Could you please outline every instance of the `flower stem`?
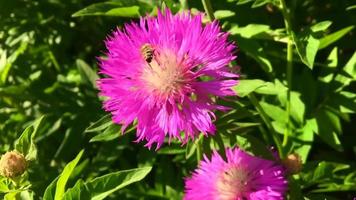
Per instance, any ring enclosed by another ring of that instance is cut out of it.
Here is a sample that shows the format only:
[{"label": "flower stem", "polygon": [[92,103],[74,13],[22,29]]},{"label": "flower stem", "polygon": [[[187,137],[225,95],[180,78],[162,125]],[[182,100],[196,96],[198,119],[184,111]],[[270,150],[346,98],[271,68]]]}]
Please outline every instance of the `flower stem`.
[{"label": "flower stem", "polygon": [[226,156],[224,143],[221,135],[223,133],[219,132],[215,135],[214,139],[217,144],[219,148],[219,152],[222,157],[226,160]]},{"label": "flower stem", "polygon": [[188,10],[189,6],[188,8],[188,2],[187,1],[189,0],[180,0],[181,8],[181,10]]},{"label": "flower stem", "polygon": [[266,125],[268,129],[272,134],[271,134],[274,141],[278,150],[280,157],[282,157],[284,156],[284,152],[282,147],[282,143],[279,138],[276,131],[274,129],[272,124],[264,110],[261,106],[258,100],[253,93],[252,93],[248,95],[248,96],[251,102],[256,108],[262,119]]},{"label": "flower stem", "polygon": [[287,68],[286,73],[288,89],[287,92],[287,96],[286,111],[288,116],[287,117],[287,125],[286,129],[284,133],[283,144],[283,146],[286,146],[288,142],[288,138],[290,134],[291,127],[290,125],[291,99],[292,82],[293,62],[293,46],[294,34],[291,27],[291,23],[290,14],[287,8],[286,4],[284,0],[280,0],[280,5],[279,7],[283,15],[284,19],[284,23],[289,37],[287,45]]},{"label": "flower stem", "polygon": [[202,3],[205,11],[208,17],[209,21],[214,21],[215,17],[214,18],[214,13],[212,8],[210,0],[202,0]]},{"label": "flower stem", "polygon": [[201,158],[202,160],[202,154],[203,154],[201,141],[203,137],[203,136],[204,135],[200,134],[199,138],[195,141],[196,149],[197,162],[199,165]]}]

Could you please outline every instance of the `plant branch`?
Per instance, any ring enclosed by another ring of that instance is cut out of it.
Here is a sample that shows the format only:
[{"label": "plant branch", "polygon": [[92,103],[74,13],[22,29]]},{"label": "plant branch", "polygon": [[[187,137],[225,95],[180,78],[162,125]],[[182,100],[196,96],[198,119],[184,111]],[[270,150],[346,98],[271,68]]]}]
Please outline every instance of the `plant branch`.
[{"label": "plant branch", "polygon": [[291,126],[290,127],[291,120],[290,122],[291,104],[291,96],[292,84],[293,64],[293,48],[294,34],[292,30],[291,25],[290,14],[287,8],[286,4],[284,0],[280,0],[280,5],[279,7],[283,15],[284,19],[284,23],[289,37],[287,45],[287,66],[286,73],[288,89],[287,92],[287,101],[286,105],[287,119],[287,125],[286,129],[284,133],[283,144],[283,146],[286,146],[288,142],[288,138],[290,134]]},{"label": "plant branch", "polygon": [[202,3],[205,11],[209,19],[209,21],[214,21],[215,19],[213,10],[211,4],[210,0],[202,0]]},{"label": "plant branch", "polygon": [[284,158],[284,152],[282,147],[282,143],[279,138],[277,133],[274,129],[272,124],[264,110],[260,104],[258,100],[253,93],[250,93],[248,96],[251,102],[256,108],[262,119],[266,125],[268,129],[271,133],[273,139],[277,147],[280,157]]},{"label": "plant branch", "polygon": [[181,10],[188,10],[189,6],[188,7],[188,2],[187,1],[189,0],[180,0],[181,8]]}]

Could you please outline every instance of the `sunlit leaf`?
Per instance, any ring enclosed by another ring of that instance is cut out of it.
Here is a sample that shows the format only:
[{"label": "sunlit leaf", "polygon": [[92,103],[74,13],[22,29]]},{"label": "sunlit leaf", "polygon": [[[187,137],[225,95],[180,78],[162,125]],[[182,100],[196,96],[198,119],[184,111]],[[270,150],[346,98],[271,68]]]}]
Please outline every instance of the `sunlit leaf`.
[{"label": "sunlit leaf", "polygon": [[104,175],[104,176],[99,177],[92,180],[87,183],[86,184],[91,194],[91,199],[94,200],[101,200],[105,198],[112,193],[128,185],[141,180],[150,172],[152,168],[150,167],[144,167],[142,168],[132,169],[128,170],[120,171]]},{"label": "sunlit leaf", "polygon": [[12,68],[13,64],[17,59],[20,55],[24,53],[28,47],[29,41],[29,35],[26,33],[24,33],[19,36],[19,37],[12,41],[12,45],[16,44],[18,41],[22,41],[21,42],[18,48],[12,53],[8,57],[6,53],[6,51],[3,51],[0,62],[0,85],[4,84],[5,83],[7,79],[11,68]]},{"label": "sunlit leaf", "polygon": [[353,78],[356,79],[356,50],[353,55],[346,64],[344,68],[343,69],[344,73],[345,72]]},{"label": "sunlit leaf", "polygon": [[257,89],[264,86],[265,84],[266,83],[262,80],[257,79],[253,80],[240,80],[238,85],[234,87],[234,89],[236,92],[238,96],[242,97],[246,96]]},{"label": "sunlit leaf", "polygon": [[314,137],[314,133],[318,132],[317,131],[317,123],[315,119],[309,119],[308,121],[307,119],[305,126],[300,131],[296,137],[300,140],[295,141],[295,152],[299,154],[297,155],[300,155],[304,163],[306,162],[312,146]]},{"label": "sunlit leaf", "polygon": [[64,195],[62,199],[63,200],[87,200],[91,199],[90,192],[82,180],[78,180],[74,186],[74,187],[67,190]]},{"label": "sunlit leaf", "polygon": [[108,16],[129,17],[138,17],[142,14],[140,14],[140,5],[141,7],[142,8],[147,8],[144,10],[149,11],[146,9],[150,6],[149,2],[146,2],[134,0],[126,1],[119,0],[117,1],[109,1],[101,3],[96,3],[89,6],[83,9],[78,11],[72,15],[73,17],[86,16],[90,16],[103,15]]},{"label": "sunlit leaf", "polygon": [[90,84],[95,88],[96,86],[96,81],[99,78],[96,72],[84,61],[80,59],[77,59],[76,62],[78,69],[79,72],[82,78],[83,82],[86,82]]},{"label": "sunlit leaf", "polygon": [[38,119],[32,124],[24,130],[24,131],[15,143],[15,149],[23,154],[27,160],[32,160],[36,159],[37,155],[37,150],[36,146],[34,142],[34,138],[44,117],[42,115],[42,117]]},{"label": "sunlit leaf", "polygon": [[273,71],[272,65],[269,58],[267,56],[263,47],[257,41],[253,40],[249,40],[245,38],[239,37],[238,37],[237,41],[241,50],[249,56],[252,57],[255,61],[259,63],[261,68],[266,72],[269,73]]},{"label": "sunlit leaf", "polygon": [[245,4],[250,2],[254,2],[253,3],[251,7],[254,8],[260,7],[266,4],[271,3],[275,5],[278,5],[279,3],[279,1],[275,0],[229,0],[232,1],[237,1],[237,5],[240,5]]},{"label": "sunlit leaf", "polygon": [[92,124],[87,128],[86,129],[85,131],[88,132],[94,132],[101,131],[105,129],[111,125],[112,123],[111,115],[109,114],[108,114],[104,116],[97,121]]},{"label": "sunlit leaf", "polygon": [[268,116],[272,118],[274,120],[283,123],[287,123],[288,116],[287,112],[278,106],[274,105],[264,102],[260,102],[261,105],[264,110]]},{"label": "sunlit leaf", "polygon": [[296,37],[295,42],[297,51],[300,57],[304,64],[305,64],[311,69],[313,68],[314,64],[315,57],[319,48],[320,41],[314,36],[313,32],[307,31],[297,36]]},{"label": "sunlit leaf", "polygon": [[121,133],[121,126],[120,126],[116,124],[111,124],[101,133],[93,137],[90,141],[90,142],[109,141],[113,140],[119,137]]},{"label": "sunlit leaf", "polygon": [[330,53],[327,59],[327,66],[325,67],[324,68],[322,72],[324,72],[324,73],[320,79],[324,82],[328,83],[332,80],[334,76],[335,68],[337,67],[338,61],[338,48],[336,47],[334,47],[332,51]]},{"label": "sunlit leaf", "polygon": [[58,177],[50,183],[45,190],[43,197],[43,200],[54,200],[56,189],[56,184],[58,180]]},{"label": "sunlit leaf", "polygon": [[355,27],[353,26],[349,26],[340,30],[330,34],[320,39],[320,44],[318,48],[321,49],[325,48],[326,47],[340,39],[348,33]]},{"label": "sunlit leaf", "polygon": [[65,192],[66,185],[68,181],[69,178],[74,170],[80,159],[81,158],[84,151],[82,150],[76,157],[76,158],[67,164],[60,175],[56,184],[56,188],[54,200],[60,200],[62,199]]},{"label": "sunlit leaf", "polygon": [[346,86],[347,86],[352,82],[356,80],[356,51],[351,58],[349,60],[346,65],[342,68],[341,72],[336,75],[335,80],[336,81],[340,83],[340,86],[335,90],[339,90]]},{"label": "sunlit leaf", "polygon": [[265,83],[262,87],[258,87],[255,91],[256,93],[270,95],[277,95],[287,91],[288,88],[281,83],[277,78],[274,83],[270,82],[265,82]]},{"label": "sunlit leaf", "polygon": [[293,92],[292,91],[290,99],[291,103],[291,114],[292,118],[300,124],[302,124],[304,123],[305,105],[301,98],[301,96],[299,93]]},{"label": "sunlit leaf", "polygon": [[356,9],[356,5],[351,5],[353,6],[348,6],[346,9],[347,11],[351,10]]},{"label": "sunlit leaf", "polygon": [[310,29],[314,32],[324,31],[333,23],[330,21],[324,21],[320,22],[310,27]]},{"label": "sunlit leaf", "polygon": [[320,109],[316,114],[316,118],[318,126],[318,129],[317,133],[325,143],[326,143],[338,151],[342,151],[343,149],[340,141],[338,135],[341,131],[341,127],[339,118],[333,113],[325,109]]},{"label": "sunlit leaf", "polygon": [[229,10],[218,10],[214,12],[214,15],[216,19],[222,19],[234,16],[235,14],[233,11]]},{"label": "sunlit leaf", "polygon": [[328,103],[328,105],[329,105],[336,108],[337,109],[341,111],[339,112],[346,113],[355,113],[356,111],[356,94],[351,92],[343,91],[342,92],[335,94],[332,97]]},{"label": "sunlit leaf", "polygon": [[247,38],[251,38],[257,35],[270,31],[270,27],[268,25],[260,24],[250,24],[244,27],[241,27],[235,26],[228,31],[233,35],[238,34],[242,37]]}]

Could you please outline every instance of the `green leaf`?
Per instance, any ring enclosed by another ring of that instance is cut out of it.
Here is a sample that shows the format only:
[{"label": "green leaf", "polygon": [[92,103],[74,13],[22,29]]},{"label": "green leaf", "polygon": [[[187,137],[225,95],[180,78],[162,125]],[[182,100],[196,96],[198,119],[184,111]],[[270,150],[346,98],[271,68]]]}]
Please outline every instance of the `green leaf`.
[{"label": "green leaf", "polygon": [[336,89],[339,90],[346,86],[350,84],[351,82],[356,80],[356,51],[344,67],[341,72],[336,75],[335,80],[336,81],[342,84]]},{"label": "green leaf", "polygon": [[302,200],[303,199],[302,190],[300,185],[298,181],[296,181],[296,180],[293,176],[289,176],[288,179],[288,184],[289,192],[288,190],[289,197],[288,199]]},{"label": "green leaf", "polygon": [[330,196],[323,194],[307,194],[307,197],[304,197],[305,200],[340,200],[340,199]]},{"label": "green leaf", "polygon": [[112,193],[128,185],[141,180],[151,171],[152,167],[142,167],[144,168],[139,168],[127,170],[120,171],[104,175],[104,176],[99,177],[92,180],[87,183],[86,184],[91,194],[92,200],[101,200],[105,198]]},{"label": "green leaf", "polygon": [[236,13],[230,10],[218,10],[214,12],[214,15],[216,19],[222,19],[234,16],[235,14]]},{"label": "green leaf", "polygon": [[95,71],[84,61],[80,59],[77,59],[76,62],[78,69],[79,72],[84,83],[85,82],[90,84],[95,88],[96,86],[96,80],[100,79],[99,78],[99,77]]},{"label": "green leaf", "polygon": [[78,180],[73,188],[68,189],[65,193],[62,199],[63,200],[87,200],[91,199],[90,191],[88,189],[83,181],[84,180]]},{"label": "green leaf", "polygon": [[252,79],[250,80],[240,80],[238,85],[234,87],[234,89],[236,92],[238,96],[243,97],[247,96],[249,94],[259,88],[264,86],[266,83],[262,80],[256,79]]},{"label": "green leaf", "polygon": [[296,92],[292,92],[291,95],[290,101],[291,105],[291,113],[290,113],[293,119],[297,121],[300,124],[304,124],[304,123],[305,105],[303,101],[301,100],[300,96],[301,96],[300,94]]},{"label": "green leaf", "polygon": [[319,48],[320,42],[318,37],[317,39],[317,33],[321,31],[325,31],[332,23],[331,21],[322,21],[312,26],[305,31],[304,31],[300,34],[293,37],[294,42],[296,46],[297,51],[303,63],[305,64],[311,69],[313,68],[315,57]]},{"label": "green leaf", "polygon": [[283,92],[287,91],[287,87],[286,87],[277,79],[276,78],[275,83],[270,82],[266,82],[262,80],[258,79],[248,79],[244,80],[240,80],[238,85],[233,88],[236,92],[238,96],[242,97],[246,96],[252,92],[255,92],[260,94],[275,95],[279,94]]},{"label": "green leaf", "polygon": [[4,200],[17,200],[18,198],[19,191],[12,191],[8,193],[4,196]]},{"label": "green leaf", "polygon": [[277,95],[281,93],[286,92],[288,88],[281,83],[278,79],[277,80],[276,78],[274,83],[270,82],[265,82],[265,83],[262,87],[258,87],[255,91],[256,93],[270,95]]},{"label": "green leaf", "polygon": [[159,154],[173,155],[178,154],[184,154],[186,151],[186,149],[182,148],[181,145],[171,145],[168,147],[164,147],[159,149],[157,152]]},{"label": "green leaf", "polygon": [[233,26],[229,31],[232,35],[236,35],[237,34],[244,38],[252,38],[257,35],[265,33],[270,31],[270,27],[268,25],[260,24],[250,24],[244,27]]},{"label": "green leaf", "polygon": [[19,194],[19,199],[24,200],[33,200],[34,198],[34,192],[26,190],[25,191],[21,191]]},{"label": "green leaf", "polygon": [[15,141],[15,149],[20,152],[25,156],[26,160],[35,160],[37,156],[37,150],[36,146],[34,142],[34,137],[35,137],[39,127],[44,117],[45,116],[42,116],[25,129],[24,131],[18,139],[18,140]]},{"label": "green leaf", "polygon": [[272,4],[278,7],[280,3],[280,1],[278,0],[229,0],[227,1],[232,2],[237,1],[237,5],[248,4],[246,3],[253,2],[252,6],[250,7],[253,8],[257,8],[265,5],[266,4]]},{"label": "green leaf", "polygon": [[336,47],[334,47],[332,51],[330,53],[327,59],[327,66],[322,69],[324,71],[320,72],[323,73],[320,78],[320,80],[326,83],[330,83],[332,80],[334,75],[333,73],[335,70],[337,66],[338,62],[338,48]]},{"label": "green leaf", "polygon": [[111,114],[108,114],[104,116],[97,121],[92,124],[87,128],[86,128],[85,132],[96,132],[101,131],[105,129],[111,125],[112,123]]},{"label": "green leaf", "polygon": [[185,156],[186,160],[190,159],[197,151],[197,146],[195,142],[188,142],[185,149],[186,151]]},{"label": "green leaf", "polygon": [[0,48],[0,74],[4,73],[4,71],[7,66],[6,67],[7,63],[7,52],[8,51],[4,50],[2,52]]},{"label": "green leaf", "polygon": [[33,200],[34,193],[30,191],[26,190],[14,190],[8,193],[4,196],[4,200]]},{"label": "green leaf", "polygon": [[305,188],[311,187],[311,192],[323,192],[321,193],[329,192],[352,191],[356,191],[356,174],[354,170],[350,169],[350,165],[332,162],[327,162],[323,161],[321,162],[315,161],[317,162],[310,162],[305,165],[301,174],[301,179],[304,183]]},{"label": "green leaf", "polygon": [[351,10],[356,9],[356,5],[351,5],[353,6],[348,6],[346,9],[347,11]]},{"label": "green leaf", "polygon": [[6,81],[11,68],[12,68],[13,64],[21,54],[23,54],[26,50],[28,46],[29,42],[29,37],[27,33],[24,33],[14,40],[18,39],[17,40],[21,41],[20,45],[10,56],[6,58],[6,51],[3,51],[2,56],[1,54],[0,69],[0,85],[4,84]]},{"label": "green leaf", "polygon": [[97,135],[92,138],[91,138],[90,142],[95,142],[110,141],[115,139],[119,137],[120,136],[120,132],[121,126],[120,126],[116,124],[112,124],[103,131],[103,132]]},{"label": "green leaf", "polygon": [[[130,17],[138,17],[141,15],[139,11],[141,6],[141,8],[147,8],[149,4],[142,1],[137,1],[133,0],[127,1],[117,0],[119,1],[111,1],[100,3],[96,3],[89,6],[83,9],[78,11],[72,15],[73,17],[86,16],[96,16],[100,15],[107,16]],[[148,11],[148,9],[145,10]]]},{"label": "green leaf", "polygon": [[263,143],[261,140],[251,135],[247,134],[245,135],[236,135],[236,140],[238,147],[246,151],[254,154],[254,155],[263,157],[267,159],[273,159],[273,157],[269,149]]},{"label": "green leaf", "polygon": [[313,32],[309,30],[310,31],[306,31],[301,34],[294,37],[294,41],[296,46],[297,51],[303,63],[305,64],[311,69],[313,68],[314,64],[315,57],[319,48],[320,41],[314,36]]},{"label": "green leaf", "polygon": [[335,42],[341,38],[349,32],[355,27],[353,26],[349,26],[340,30],[325,36],[326,37],[321,38],[320,41],[319,49],[322,49],[326,47]]},{"label": "green leaf", "polygon": [[10,191],[10,190],[7,184],[5,183],[6,179],[7,178],[0,177],[0,193],[6,193]]},{"label": "green leaf", "polygon": [[356,50],[353,55],[346,64],[344,68],[343,69],[344,73],[345,72],[354,79],[356,79]]},{"label": "green leaf", "polygon": [[314,133],[318,132],[317,131],[317,123],[315,119],[308,119],[310,120],[306,120],[306,124],[305,125],[296,136],[299,140],[294,141],[295,145],[295,149],[294,151],[300,155],[302,159],[302,160],[304,164],[307,160],[307,158],[311,149],[313,140],[314,138]]},{"label": "green leaf", "polygon": [[325,109],[320,109],[316,114],[316,118],[318,126],[318,130],[317,133],[325,143],[326,143],[338,151],[342,151],[344,149],[343,148],[338,137],[338,133],[341,133],[341,127],[340,120],[337,115]]},{"label": "green leaf", "polygon": [[240,49],[249,56],[251,57],[259,63],[261,67],[265,72],[269,73],[273,71],[272,65],[269,58],[267,57],[265,53],[265,49],[255,40],[250,40],[242,37],[236,36],[238,38],[236,39]]},{"label": "green leaf", "polygon": [[260,102],[261,107],[262,107],[268,116],[274,120],[283,124],[287,123],[287,119],[288,115],[286,111],[282,109],[281,108],[281,107],[264,102]]},{"label": "green leaf", "polygon": [[352,92],[342,91],[339,93],[334,94],[328,103],[328,105],[329,105],[335,108],[341,112],[342,113],[355,113],[356,111],[356,94]]},{"label": "green leaf", "polygon": [[43,196],[43,200],[54,200],[56,188],[56,184],[58,180],[58,177],[49,184],[51,185],[48,185],[45,191]]},{"label": "green leaf", "polygon": [[[335,168],[338,164],[336,163],[332,163],[323,161],[318,163],[319,162],[308,163],[303,170],[302,178],[306,181],[307,181],[308,185],[312,185],[321,181],[324,179],[326,179],[330,178],[330,175],[332,175]],[[342,165],[342,167],[348,166],[346,165]]]},{"label": "green leaf", "polygon": [[331,21],[323,21],[321,22],[320,22],[310,27],[310,28],[312,31],[313,32],[325,31],[328,27],[329,28],[332,23]]},{"label": "green leaf", "polygon": [[[237,0],[237,4],[238,5],[240,5],[248,3],[254,1],[252,0]],[[228,0],[231,1],[236,1],[236,0]]]},{"label": "green leaf", "polygon": [[65,190],[66,184],[70,176],[74,170],[80,159],[81,158],[84,151],[82,150],[76,157],[76,158],[67,164],[62,172],[59,177],[56,185],[55,200],[61,200],[65,192]]}]

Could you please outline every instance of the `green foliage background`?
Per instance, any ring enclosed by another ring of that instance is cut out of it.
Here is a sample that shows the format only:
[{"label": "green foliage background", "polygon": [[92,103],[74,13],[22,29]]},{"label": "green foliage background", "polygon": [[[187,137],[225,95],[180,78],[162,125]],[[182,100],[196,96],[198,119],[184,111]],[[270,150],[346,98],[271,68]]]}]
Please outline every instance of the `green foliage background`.
[{"label": "green foliage background", "polygon": [[[271,159],[269,146],[275,146],[283,157],[290,153],[298,153],[303,159],[303,171],[289,178],[290,188],[287,199],[351,199],[356,196],[356,116],[356,58],[355,45],[356,3],[351,0],[231,0],[208,1],[188,0],[172,1],[116,0],[112,1],[58,0],[0,0],[0,153],[16,149],[24,154],[29,161],[29,169],[23,176],[13,180],[0,177],[0,196],[5,199],[42,199],[46,200],[73,199],[182,199],[185,179],[197,165],[202,153],[209,155],[214,148],[222,152],[226,146],[238,146],[255,155]],[[193,14],[198,11],[207,12],[206,22],[213,17],[218,19],[224,30],[231,33],[230,37],[239,47],[235,64],[240,66],[241,80],[239,85],[235,88],[239,96],[220,102],[234,109],[226,113],[218,113],[217,125],[218,131],[216,136],[208,138],[203,137],[182,147],[179,143],[167,144],[157,152],[132,142],[135,137],[135,126],[121,136],[119,126],[111,123],[110,117],[101,108],[101,99],[95,85],[97,66],[97,57],[103,54],[104,49],[103,40],[113,29],[147,14],[155,15],[160,7],[168,6],[174,13],[190,8]]]}]

